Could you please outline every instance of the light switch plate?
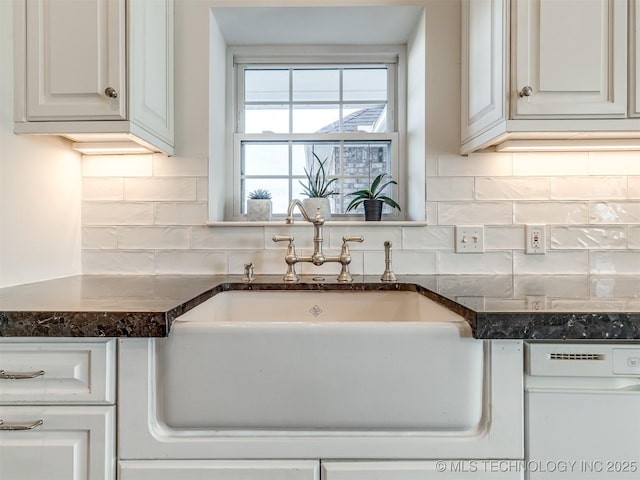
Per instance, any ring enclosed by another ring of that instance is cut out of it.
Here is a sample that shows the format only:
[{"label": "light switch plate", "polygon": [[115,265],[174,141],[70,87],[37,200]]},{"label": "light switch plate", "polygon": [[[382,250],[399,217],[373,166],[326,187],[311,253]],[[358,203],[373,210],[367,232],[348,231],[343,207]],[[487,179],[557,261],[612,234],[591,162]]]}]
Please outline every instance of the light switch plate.
[{"label": "light switch plate", "polygon": [[456,226],[455,231],[455,249],[456,253],[482,253],[485,251],[484,246],[484,226]]}]

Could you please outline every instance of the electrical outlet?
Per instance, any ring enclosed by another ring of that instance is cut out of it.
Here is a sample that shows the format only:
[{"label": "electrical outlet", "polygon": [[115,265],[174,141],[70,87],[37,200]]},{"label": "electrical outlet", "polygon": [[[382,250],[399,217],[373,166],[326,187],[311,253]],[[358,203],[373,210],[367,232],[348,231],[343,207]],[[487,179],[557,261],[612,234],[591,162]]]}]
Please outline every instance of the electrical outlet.
[{"label": "electrical outlet", "polygon": [[546,225],[526,225],[525,230],[525,254],[546,254]]},{"label": "electrical outlet", "polygon": [[535,311],[544,310],[546,303],[546,296],[542,296],[526,295],[525,298],[525,306],[527,310],[533,310]]},{"label": "electrical outlet", "polygon": [[456,253],[484,253],[484,226],[456,226],[455,231],[455,249]]}]

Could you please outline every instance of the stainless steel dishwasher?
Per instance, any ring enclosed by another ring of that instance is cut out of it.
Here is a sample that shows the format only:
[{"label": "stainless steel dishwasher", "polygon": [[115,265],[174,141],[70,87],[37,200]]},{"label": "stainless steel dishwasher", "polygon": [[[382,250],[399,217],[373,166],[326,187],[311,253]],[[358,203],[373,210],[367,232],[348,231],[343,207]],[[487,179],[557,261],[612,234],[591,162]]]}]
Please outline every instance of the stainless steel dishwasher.
[{"label": "stainless steel dishwasher", "polygon": [[640,344],[582,343],[527,343],[526,347],[525,396],[525,477],[533,480],[574,479],[620,480],[640,478]]}]

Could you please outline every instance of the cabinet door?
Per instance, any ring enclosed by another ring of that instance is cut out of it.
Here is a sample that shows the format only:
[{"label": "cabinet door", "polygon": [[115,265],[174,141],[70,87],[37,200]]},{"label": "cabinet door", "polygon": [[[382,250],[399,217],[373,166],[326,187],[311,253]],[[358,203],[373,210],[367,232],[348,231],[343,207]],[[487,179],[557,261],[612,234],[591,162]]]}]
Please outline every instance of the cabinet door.
[{"label": "cabinet door", "polygon": [[[516,0],[512,2],[513,14],[513,63],[515,70],[512,74],[511,98],[514,118],[588,118],[625,117],[627,109],[627,0]],[[527,87],[531,87],[529,92],[522,91]]]},{"label": "cabinet door", "polygon": [[[114,480],[115,437],[114,406],[77,406],[52,407],[0,407],[0,456],[0,478],[10,480]],[[31,429],[10,430],[10,428],[27,428]]]},{"label": "cabinet door", "polygon": [[322,480],[464,480],[516,480],[524,478],[523,460],[456,460],[406,461],[344,461],[322,461]]},{"label": "cabinet door", "polygon": [[173,0],[154,1],[132,1],[128,3],[128,45],[130,90],[129,101],[129,118],[134,125],[158,137],[172,146],[174,137],[174,109],[173,92],[174,88],[173,35],[173,12],[174,4]]},{"label": "cabinet door", "polygon": [[630,0],[629,44],[630,48],[629,57],[629,80],[630,78],[629,91],[630,96],[629,103],[629,117],[640,117],[640,35],[638,31],[640,27],[640,0]]},{"label": "cabinet door", "polygon": [[126,480],[319,480],[319,462],[311,460],[298,461],[276,460],[247,460],[223,461],[201,460],[150,460],[148,461],[121,461],[119,465],[119,480]]},{"label": "cabinet door", "polygon": [[[26,112],[28,121],[60,120],[121,119],[126,118],[125,25],[125,0],[64,0],[60,1],[44,0],[26,0],[27,33],[26,92]],[[109,97],[108,88],[114,89]]]},{"label": "cabinet door", "polygon": [[487,132],[494,137],[492,129],[506,120],[506,77],[505,73],[507,66],[507,24],[508,0],[465,0],[462,4],[462,96],[461,100],[462,112],[461,136],[463,144]]}]

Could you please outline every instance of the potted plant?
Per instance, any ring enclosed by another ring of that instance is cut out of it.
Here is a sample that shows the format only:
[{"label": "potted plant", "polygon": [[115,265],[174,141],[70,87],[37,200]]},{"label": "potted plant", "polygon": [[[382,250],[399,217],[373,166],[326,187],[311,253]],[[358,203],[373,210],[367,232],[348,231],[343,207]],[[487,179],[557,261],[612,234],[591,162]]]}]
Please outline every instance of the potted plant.
[{"label": "potted plant", "polygon": [[383,184],[382,181],[387,174],[383,173],[375,177],[375,178],[368,189],[360,190],[347,194],[349,196],[354,196],[347,208],[346,213],[356,208],[361,204],[364,204],[365,216],[365,221],[381,221],[382,210],[384,203],[388,205],[401,211],[399,204],[389,197],[383,194],[385,188],[389,185],[397,185],[397,181],[390,180]]},{"label": "potted plant", "polygon": [[271,193],[266,189],[257,189],[252,191],[248,194],[247,205],[247,221],[271,221],[272,208]]},{"label": "potted plant", "polygon": [[314,216],[318,207],[325,220],[329,219],[331,215],[331,210],[329,197],[338,194],[333,190],[333,185],[337,178],[328,179],[326,173],[325,165],[328,159],[322,160],[313,152],[314,159],[318,162],[318,169],[314,172],[313,164],[309,172],[305,167],[304,171],[307,178],[306,183],[299,181],[303,189],[302,194],[308,196],[303,201],[305,209],[309,215]]}]

